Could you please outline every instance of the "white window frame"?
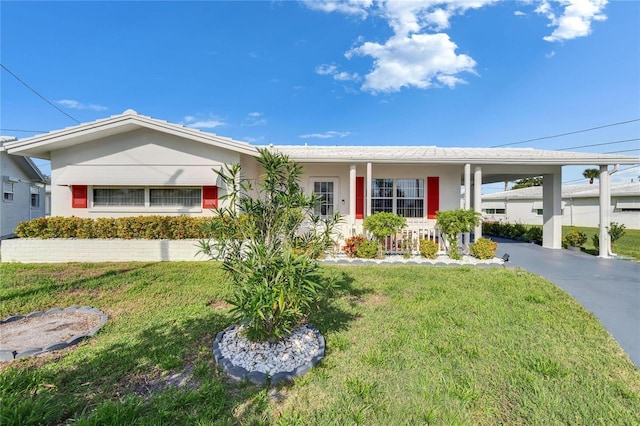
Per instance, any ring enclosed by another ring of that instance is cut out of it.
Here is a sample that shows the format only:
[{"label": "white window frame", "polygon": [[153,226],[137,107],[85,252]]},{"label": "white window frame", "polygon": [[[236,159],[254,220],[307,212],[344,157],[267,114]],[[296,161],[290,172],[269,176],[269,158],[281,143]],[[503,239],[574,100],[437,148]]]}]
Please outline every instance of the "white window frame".
[{"label": "white window frame", "polygon": [[[333,212],[329,214],[327,213],[323,214],[320,212],[319,216],[323,218],[327,218],[332,217],[335,212],[340,212],[339,200],[340,198],[339,189],[339,178],[335,177],[311,177],[309,180],[310,188],[310,192],[315,193],[315,183],[331,183],[333,186]],[[318,212],[314,210],[314,214],[318,215]]]},{"label": "white window frame", "polygon": [[6,202],[13,202],[14,200],[14,182],[9,181],[5,181],[4,183],[3,181],[3,201]]},{"label": "white window frame", "polygon": [[[426,179],[418,177],[416,178],[409,178],[403,177],[401,178],[376,178],[372,179],[372,186],[376,180],[388,181],[392,181],[391,193],[391,197],[383,197],[375,196],[373,186],[371,189],[371,210],[372,214],[382,211],[387,211],[389,210],[376,209],[374,205],[374,200],[386,200],[391,201],[391,212],[398,215],[398,200],[422,200],[422,215],[418,216],[401,216],[407,219],[424,219],[426,216]],[[421,181],[421,188],[417,188],[423,195],[416,197],[398,197],[398,181]],[[390,189],[386,187],[385,189]]]},{"label": "white window frame", "polygon": [[[114,186],[97,185],[95,186],[88,186],[88,201],[89,211],[102,213],[109,212],[121,212],[149,214],[160,213],[200,213],[203,211],[202,206],[202,186],[197,186],[193,185],[189,186],[126,186],[122,185]],[[142,189],[144,192],[144,203],[140,205],[106,206],[95,205],[94,192],[97,189]],[[150,200],[150,194],[152,189],[198,189],[200,196],[197,205],[190,206],[162,205],[152,206]]]}]

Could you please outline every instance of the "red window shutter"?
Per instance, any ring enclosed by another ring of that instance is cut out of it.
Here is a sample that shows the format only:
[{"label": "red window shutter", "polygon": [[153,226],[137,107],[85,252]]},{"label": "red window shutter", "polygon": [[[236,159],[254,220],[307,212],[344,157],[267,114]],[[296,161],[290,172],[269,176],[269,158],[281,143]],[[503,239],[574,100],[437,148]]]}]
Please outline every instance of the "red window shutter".
[{"label": "red window shutter", "polygon": [[72,208],[87,208],[87,185],[72,185]]},{"label": "red window shutter", "polygon": [[436,214],[439,209],[439,177],[427,177],[427,218],[432,219],[436,219]]},{"label": "red window shutter", "polygon": [[365,177],[356,177],[356,195],[355,193],[356,201],[356,219],[364,219],[364,210],[365,198],[364,194],[365,190]]},{"label": "red window shutter", "polygon": [[218,204],[218,186],[202,186],[202,207],[210,209],[217,208]]}]

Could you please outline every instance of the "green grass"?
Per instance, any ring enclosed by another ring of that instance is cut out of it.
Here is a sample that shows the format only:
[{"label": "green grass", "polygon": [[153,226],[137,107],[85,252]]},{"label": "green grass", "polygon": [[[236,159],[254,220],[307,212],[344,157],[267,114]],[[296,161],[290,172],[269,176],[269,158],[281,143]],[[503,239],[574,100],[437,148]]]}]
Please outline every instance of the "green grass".
[{"label": "green grass", "polygon": [[[640,260],[640,230],[632,229],[626,229],[625,234],[613,245],[613,251],[617,254],[631,257]],[[599,234],[599,228],[563,226],[563,236],[572,230],[577,230],[585,233],[588,238],[587,242],[584,246],[587,252],[594,254],[595,252],[595,248],[592,242],[592,235],[596,235]]]},{"label": "green grass", "polygon": [[[596,319],[551,283],[525,272],[502,269],[446,268],[415,266],[332,267],[324,269],[343,274],[343,288],[334,304],[311,318],[327,340],[327,357],[306,375],[273,390],[229,381],[216,367],[210,350],[215,333],[231,324],[224,300],[230,291],[217,263],[125,263],[121,264],[0,265],[0,317],[73,304],[96,306],[109,314],[110,320],[93,338],[75,347],[40,358],[32,358],[0,366],[0,424],[140,424],[144,425],[273,424],[640,424],[640,373]],[[161,386],[172,374],[192,371],[195,380],[183,388]]]}]

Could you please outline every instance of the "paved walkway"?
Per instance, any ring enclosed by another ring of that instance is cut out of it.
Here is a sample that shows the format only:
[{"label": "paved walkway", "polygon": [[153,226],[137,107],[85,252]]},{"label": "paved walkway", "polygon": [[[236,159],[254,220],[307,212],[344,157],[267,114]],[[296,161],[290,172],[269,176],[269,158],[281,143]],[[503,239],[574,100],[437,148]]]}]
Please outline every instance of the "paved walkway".
[{"label": "paved walkway", "polygon": [[580,252],[546,249],[534,244],[494,238],[499,244],[496,255],[502,257],[506,252],[510,257],[509,262],[511,267],[517,266],[543,277],[554,283],[567,292],[600,320],[603,325],[618,342],[638,368],[640,368],[640,263],[613,259],[603,259]]}]

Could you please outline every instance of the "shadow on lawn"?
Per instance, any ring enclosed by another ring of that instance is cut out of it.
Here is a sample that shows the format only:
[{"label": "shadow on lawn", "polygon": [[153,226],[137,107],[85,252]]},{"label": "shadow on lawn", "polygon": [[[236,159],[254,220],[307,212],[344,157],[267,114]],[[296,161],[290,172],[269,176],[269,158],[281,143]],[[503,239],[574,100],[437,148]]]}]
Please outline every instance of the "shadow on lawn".
[{"label": "shadow on lawn", "polygon": [[[59,293],[67,290],[76,288],[80,289],[85,288],[87,283],[94,282],[100,282],[99,280],[126,273],[151,267],[154,263],[144,263],[131,268],[130,264],[124,264],[120,265],[116,264],[111,265],[107,264],[109,268],[98,274],[93,275],[89,273],[92,270],[84,266],[83,271],[87,271],[88,275],[78,279],[65,281],[64,276],[73,275],[67,272],[62,276],[51,275],[45,279],[41,277],[34,277],[34,280],[43,281],[43,283],[37,286],[30,286],[26,289],[8,290],[6,295],[3,297],[3,301],[7,302],[15,299],[28,298],[35,295],[43,293]],[[90,266],[98,267],[95,264]],[[71,268],[75,264],[70,264]],[[16,315],[21,313],[12,313]]]},{"label": "shadow on lawn", "polygon": [[[44,358],[30,360],[5,369],[0,377],[0,424],[61,424],[86,419],[79,424],[194,424],[199,422],[246,423],[264,423],[267,419],[268,389],[231,380],[216,367],[211,348],[216,333],[233,324],[227,309],[211,307],[204,315],[190,318],[181,318],[176,315],[164,317],[151,316],[147,325],[125,337],[129,324],[122,322],[109,323],[91,339],[72,349],[52,354]],[[311,318],[313,324],[323,333],[346,329],[357,316],[342,309],[339,303],[328,301]],[[353,278],[344,273],[339,276],[334,296],[362,296],[369,291],[352,289]],[[107,341],[118,340],[109,345],[101,345],[100,340]],[[82,279],[64,287],[82,285]],[[114,273],[126,272],[123,268]],[[101,276],[115,272],[107,271]]]}]

